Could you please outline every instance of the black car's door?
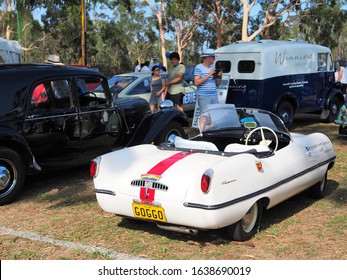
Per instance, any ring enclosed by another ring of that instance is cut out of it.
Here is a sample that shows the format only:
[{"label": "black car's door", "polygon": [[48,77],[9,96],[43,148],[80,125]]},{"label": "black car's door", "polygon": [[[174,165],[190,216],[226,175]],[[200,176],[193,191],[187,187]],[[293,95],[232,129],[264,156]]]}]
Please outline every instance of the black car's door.
[{"label": "black car's door", "polygon": [[121,128],[119,115],[112,105],[112,97],[107,87],[108,87],[107,81],[99,77],[79,77],[76,82],[75,95],[79,105],[79,116],[80,122],[79,133],[81,141],[82,156],[90,159],[109,151],[121,144]]},{"label": "black car's door", "polygon": [[71,166],[76,165],[81,163],[81,156],[80,138],[78,132],[79,119],[78,118],[77,108],[74,103],[72,94],[73,82],[71,78],[62,78],[60,79],[51,79],[42,81],[33,85],[30,96],[32,97],[28,102],[28,112],[24,123],[23,132],[28,142],[35,157],[35,161],[42,169]]}]

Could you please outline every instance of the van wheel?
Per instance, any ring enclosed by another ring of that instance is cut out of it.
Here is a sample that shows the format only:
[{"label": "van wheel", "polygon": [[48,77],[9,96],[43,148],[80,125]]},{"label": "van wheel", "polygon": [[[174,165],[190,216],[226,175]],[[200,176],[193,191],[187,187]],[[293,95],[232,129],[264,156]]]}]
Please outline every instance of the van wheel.
[{"label": "van wheel", "polygon": [[15,198],[20,192],[24,185],[25,175],[25,167],[21,156],[16,152],[10,149],[6,148],[0,148],[0,205],[3,205],[12,202]]},{"label": "van wheel", "polygon": [[334,97],[333,97],[329,103],[329,114],[327,118],[324,121],[328,123],[335,121],[338,115],[341,105],[338,98],[336,96]]},{"label": "van wheel", "polygon": [[276,114],[281,118],[287,128],[289,128],[292,126],[294,119],[294,109],[292,105],[287,101],[282,101],[277,108]]}]

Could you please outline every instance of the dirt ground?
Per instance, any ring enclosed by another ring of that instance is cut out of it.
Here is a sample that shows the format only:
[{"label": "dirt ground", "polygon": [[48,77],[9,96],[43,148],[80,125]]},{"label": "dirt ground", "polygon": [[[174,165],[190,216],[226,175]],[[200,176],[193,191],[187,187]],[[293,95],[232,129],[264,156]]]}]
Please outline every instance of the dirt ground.
[{"label": "dirt ground", "polygon": [[[307,133],[318,131],[328,134],[333,142],[337,156],[336,164],[328,176],[328,196],[321,200],[315,200],[302,193],[267,211],[263,215],[260,232],[248,242],[236,242],[228,240],[223,230],[200,232],[198,236],[191,236],[159,230],[153,223],[130,221],[102,211],[96,201],[88,166],[29,177],[23,192],[14,203],[0,207],[0,259],[5,260],[21,259],[28,260],[45,260],[126,259],[135,258],[154,259],[201,259],[284,260],[309,260],[328,259],[347,260],[347,140],[337,137],[338,126],[331,124],[321,123],[314,118],[296,119],[293,131]],[[189,135],[195,132],[191,129]]]}]

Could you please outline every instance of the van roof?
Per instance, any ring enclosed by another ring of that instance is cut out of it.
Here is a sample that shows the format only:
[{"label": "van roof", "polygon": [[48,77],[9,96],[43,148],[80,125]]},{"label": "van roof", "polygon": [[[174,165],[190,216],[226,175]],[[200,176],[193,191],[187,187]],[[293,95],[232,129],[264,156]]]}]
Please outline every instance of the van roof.
[{"label": "van roof", "polygon": [[10,50],[17,53],[22,53],[22,49],[21,46],[18,41],[10,40],[5,39],[0,37],[0,49],[9,50]]},{"label": "van roof", "polygon": [[251,42],[247,42],[239,41],[236,43],[224,46],[215,50],[216,55],[221,54],[239,52],[245,52],[249,53],[250,52],[271,52],[280,48],[282,49],[287,47],[292,48],[298,47],[299,48],[309,48],[318,52],[323,52],[330,53],[330,49],[326,47],[318,45],[308,43],[304,42],[291,41],[277,40],[261,40],[258,42],[253,41]]}]

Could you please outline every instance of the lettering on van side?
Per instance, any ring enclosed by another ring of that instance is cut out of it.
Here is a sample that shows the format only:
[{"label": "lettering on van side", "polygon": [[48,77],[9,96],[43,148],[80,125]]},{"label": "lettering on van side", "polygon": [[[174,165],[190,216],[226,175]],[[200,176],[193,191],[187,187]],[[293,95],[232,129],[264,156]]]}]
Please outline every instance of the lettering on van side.
[{"label": "lettering on van side", "polygon": [[233,90],[232,91],[236,92],[240,92],[245,93],[246,91],[247,86],[245,85],[233,85],[229,87]]},{"label": "lettering on van side", "polygon": [[287,52],[285,51],[281,53],[277,53],[276,51],[275,60],[275,64],[280,63],[278,64],[283,64],[285,60],[286,61],[305,61],[312,60],[314,56],[314,54],[313,53],[309,54],[303,54],[291,55],[287,55]]},{"label": "lettering on van side", "polygon": [[295,82],[287,83],[283,83],[283,86],[288,86],[290,88],[295,88],[304,87],[304,84],[308,84],[308,81],[303,81],[299,82]]}]

